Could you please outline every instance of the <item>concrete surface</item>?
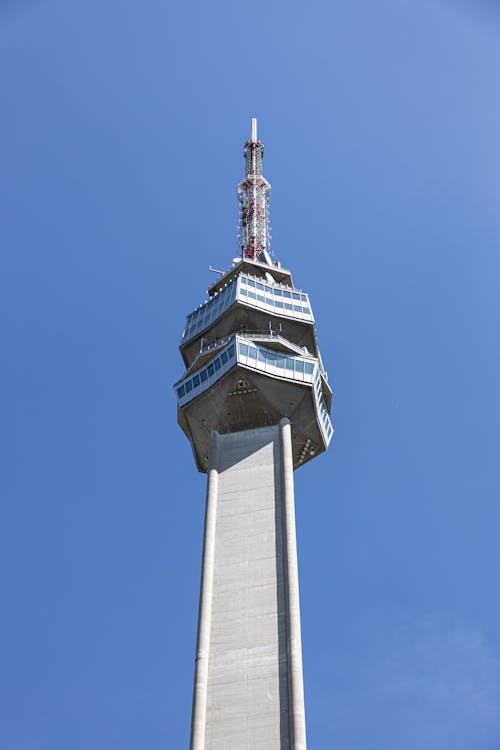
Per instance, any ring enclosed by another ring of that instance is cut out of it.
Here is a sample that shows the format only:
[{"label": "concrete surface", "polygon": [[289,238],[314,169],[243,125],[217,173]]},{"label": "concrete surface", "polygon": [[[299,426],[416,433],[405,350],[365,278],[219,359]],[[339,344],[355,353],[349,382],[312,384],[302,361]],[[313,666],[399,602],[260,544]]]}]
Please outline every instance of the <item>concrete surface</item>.
[{"label": "concrete surface", "polygon": [[210,442],[207,498],[191,740],[191,750],[306,750],[294,505],[290,420],[284,418],[279,424],[222,435],[212,431]]}]

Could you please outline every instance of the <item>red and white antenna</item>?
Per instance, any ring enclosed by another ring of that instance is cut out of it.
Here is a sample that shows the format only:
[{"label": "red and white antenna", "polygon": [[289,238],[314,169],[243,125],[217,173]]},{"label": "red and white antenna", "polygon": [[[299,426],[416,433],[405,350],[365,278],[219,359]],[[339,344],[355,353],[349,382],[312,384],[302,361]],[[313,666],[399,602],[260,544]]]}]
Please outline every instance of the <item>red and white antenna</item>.
[{"label": "red and white antenna", "polygon": [[270,263],[269,254],[270,234],[269,229],[268,206],[270,200],[271,186],[267,180],[262,176],[262,161],[264,153],[264,144],[257,139],[257,118],[251,118],[251,138],[245,143],[244,152],[246,167],[245,179],[239,183],[237,193],[241,205],[240,218],[240,240],[242,257],[253,260],[262,260]]}]

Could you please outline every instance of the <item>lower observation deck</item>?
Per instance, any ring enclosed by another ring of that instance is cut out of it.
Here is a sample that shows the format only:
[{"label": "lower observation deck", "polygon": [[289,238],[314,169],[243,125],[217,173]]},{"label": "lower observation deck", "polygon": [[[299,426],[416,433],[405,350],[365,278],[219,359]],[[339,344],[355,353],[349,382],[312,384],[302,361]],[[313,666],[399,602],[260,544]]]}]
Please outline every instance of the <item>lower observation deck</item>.
[{"label": "lower observation deck", "polygon": [[246,336],[234,334],[223,346],[212,352],[194,372],[189,371],[175,386],[179,409],[179,423],[192,442],[199,470],[206,471],[208,436],[212,429],[225,433],[276,423],[283,417],[289,417],[292,422],[294,465],[298,466],[327,448],[334,431],[325,401],[324,388],[331,398],[331,392],[322,374],[319,360],[314,357],[269,348]]}]

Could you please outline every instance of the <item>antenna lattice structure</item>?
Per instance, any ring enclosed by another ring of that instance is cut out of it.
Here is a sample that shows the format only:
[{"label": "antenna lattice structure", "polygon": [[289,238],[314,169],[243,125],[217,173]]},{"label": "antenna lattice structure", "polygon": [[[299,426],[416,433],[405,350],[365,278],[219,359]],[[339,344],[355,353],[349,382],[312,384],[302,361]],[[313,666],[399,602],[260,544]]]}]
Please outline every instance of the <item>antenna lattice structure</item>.
[{"label": "antenna lattice structure", "polygon": [[244,152],[246,167],[245,179],[238,184],[237,195],[241,206],[240,213],[240,236],[241,250],[243,259],[257,260],[262,259],[267,263],[270,240],[268,209],[271,191],[271,184],[262,176],[262,163],[264,152],[264,145],[257,137],[257,118],[251,118],[251,138],[245,143]]}]

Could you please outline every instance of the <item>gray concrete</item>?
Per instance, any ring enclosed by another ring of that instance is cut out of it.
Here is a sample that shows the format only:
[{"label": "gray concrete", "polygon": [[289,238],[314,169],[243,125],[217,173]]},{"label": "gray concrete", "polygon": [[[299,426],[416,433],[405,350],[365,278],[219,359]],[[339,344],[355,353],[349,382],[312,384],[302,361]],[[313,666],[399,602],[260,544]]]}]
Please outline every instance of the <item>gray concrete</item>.
[{"label": "gray concrete", "polygon": [[213,430],[210,441],[207,499],[191,740],[191,750],[306,750],[293,485],[293,471],[290,422],[284,419],[277,425],[221,435]]}]

